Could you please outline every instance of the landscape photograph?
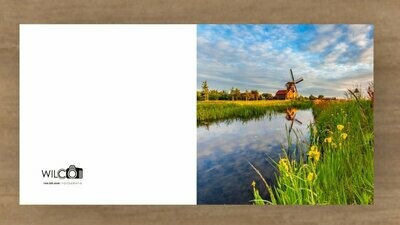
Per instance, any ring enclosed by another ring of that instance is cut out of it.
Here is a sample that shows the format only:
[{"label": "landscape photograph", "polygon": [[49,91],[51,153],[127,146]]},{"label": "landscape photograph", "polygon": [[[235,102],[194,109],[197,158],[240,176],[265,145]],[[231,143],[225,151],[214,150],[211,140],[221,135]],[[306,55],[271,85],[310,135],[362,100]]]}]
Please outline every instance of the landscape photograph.
[{"label": "landscape photograph", "polygon": [[300,205],[369,205],[374,203],[374,95],[373,58],[374,26],[369,24],[203,24],[197,26],[197,200],[197,204]]}]

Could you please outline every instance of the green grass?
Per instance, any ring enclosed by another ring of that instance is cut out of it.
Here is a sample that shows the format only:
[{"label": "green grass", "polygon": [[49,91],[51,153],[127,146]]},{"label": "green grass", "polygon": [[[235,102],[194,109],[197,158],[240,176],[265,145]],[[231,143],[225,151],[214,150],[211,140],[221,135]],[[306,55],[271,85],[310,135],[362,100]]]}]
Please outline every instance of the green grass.
[{"label": "green grass", "polygon": [[[302,144],[304,140],[297,140],[296,152],[301,160],[292,160],[293,157],[288,155],[289,149],[284,149],[279,162],[270,161],[276,166],[278,172],[276,175],[277,185],[271,188],[265,183],[270,196],[269,204],[344,204],[372,204],[374,200],[374,167],[373,163],[374,153],[373,113],[370,101],[362,100],[363,101],[323,102],[313,106],[313,112],[315,116],[315,125],[310,126],[311,138],[306,140],[307,144]],[[254,203],[259,204],[264,203],[255,185],[253,185]],[[287,142],[291,142],[289,135]]]},{"label": "green grass", "polygon": [[300,101],[278,100],[272,100],[268,101],[264,100],[259,101],[201,101],[197,102],[197,124],[200,125],[227,120],[238,120],[245,121],[262,117],[268,114],[272,114],[278,112],[283,112],[288,107],[294,107],[298,109],[303,109],[312,107],[312,101]]}]

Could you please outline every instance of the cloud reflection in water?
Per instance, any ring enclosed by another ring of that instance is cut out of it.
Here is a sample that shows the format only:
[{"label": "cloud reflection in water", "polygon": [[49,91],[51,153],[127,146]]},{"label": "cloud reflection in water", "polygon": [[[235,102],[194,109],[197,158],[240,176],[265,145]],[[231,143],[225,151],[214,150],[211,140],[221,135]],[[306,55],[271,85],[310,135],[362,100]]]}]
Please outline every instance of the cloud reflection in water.
[{"label": "cloud reflection in water", "polygon": [[[197,128],[197,198],[198,204],[249,204],[249,201],[253,198],[250,186],[252,180],[256,180],[260,185],[261,183],[257,176],[248,163],[249,162],[256,166],[270,183],[274,184],[274,168],[265,160],[269,157],[276,160],[281,153],[281,145],[287,146],[286,127],[290,127],[292,121],[285,120],[285,113],[278,113],[270,117],[266,116],[260,119],[247,121],[246,123],[239,121],[232,121],[227,124],[225,123],[211,124],[207,127],[201,126]],[[303,124],[295,123],[293,129],[306,135],[308,131],[307,126],[313,121],[312,110],[299,110],[296,114],[296,119],[300,120]],[[267,193],[261,187],[261,193]]]}]

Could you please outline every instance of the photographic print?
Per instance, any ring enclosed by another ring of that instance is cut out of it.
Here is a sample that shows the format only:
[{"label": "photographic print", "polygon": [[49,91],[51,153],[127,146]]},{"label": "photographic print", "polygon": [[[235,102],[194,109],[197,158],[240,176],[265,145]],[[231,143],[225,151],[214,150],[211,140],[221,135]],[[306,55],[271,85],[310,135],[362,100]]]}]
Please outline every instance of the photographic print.
[{"label": "photographic print", "polygon": [[252,25],[248,24],[216,25],[197,25],[197,204],[311,205],[329,205],[374,204],[374,135],[373,111],[374,103],[373,64],[373,25],[363,24],[346,24]]}]

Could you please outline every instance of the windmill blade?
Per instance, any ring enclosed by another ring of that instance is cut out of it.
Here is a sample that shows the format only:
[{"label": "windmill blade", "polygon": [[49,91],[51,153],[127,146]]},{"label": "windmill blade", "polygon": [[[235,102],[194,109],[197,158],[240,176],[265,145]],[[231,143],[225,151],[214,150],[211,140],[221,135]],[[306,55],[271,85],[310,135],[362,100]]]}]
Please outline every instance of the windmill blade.
[{"label": "windmill blade", "polygon": [[299,83],[304,80],[302,77],[300,78],[293,82],[296,84]]},{"label": "windmill blade", "polygon": [[294,120],[299,124],[302,125],[303,123],[297,119]]},{"label": "windmill blade", "polygon": [[295,88],[295,92],[298,93],[297,89],[296,84],[293,84],[294,88]]},{"label": "windmill blade", "polygon": [[292,70],[293,69],[290,69],[291,77],[293,82],[295,82],[294,77]]}]

